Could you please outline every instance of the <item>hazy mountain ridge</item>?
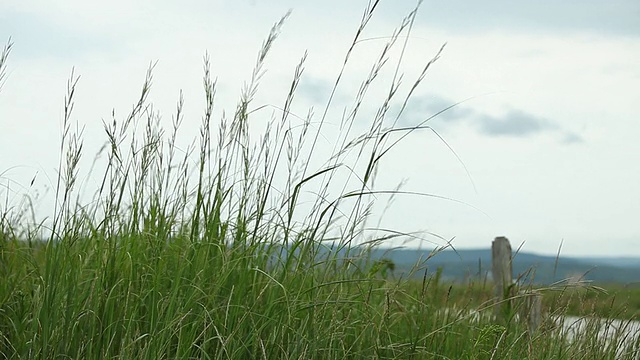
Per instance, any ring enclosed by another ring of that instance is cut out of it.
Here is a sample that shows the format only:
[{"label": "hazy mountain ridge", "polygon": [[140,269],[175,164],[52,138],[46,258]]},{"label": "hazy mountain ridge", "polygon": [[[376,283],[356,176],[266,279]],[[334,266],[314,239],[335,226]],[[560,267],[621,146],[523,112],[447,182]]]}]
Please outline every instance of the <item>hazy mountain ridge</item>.
[{"label": "hazy mountain ridge", "polygon": [[[532,281],[539,284],[548,284],[569,279],[573,281],[584,280],[599,283],[619,283],[623,284],[640,283],[640,258],[622,257],[566,257],[561,254],[557,257],[524,252],[514,253],[513,266],[514,277],[521,276],[524,281]],[[378,248],[372,251],[372,260],[385,258],[391,260],[395,265],[394,275],[399,276],[407,273],[419,262],[422,270],[413,276],[424,276],[425,269],[428,273],[434,273],[441,267],[443,278],[456,281],[463,281],[474,278],[479,279],[490,278],[491,262],[491,249],[445,250],[432,254],[430,258],[430,250],[406,249],[407,248],[391,249]]]}]

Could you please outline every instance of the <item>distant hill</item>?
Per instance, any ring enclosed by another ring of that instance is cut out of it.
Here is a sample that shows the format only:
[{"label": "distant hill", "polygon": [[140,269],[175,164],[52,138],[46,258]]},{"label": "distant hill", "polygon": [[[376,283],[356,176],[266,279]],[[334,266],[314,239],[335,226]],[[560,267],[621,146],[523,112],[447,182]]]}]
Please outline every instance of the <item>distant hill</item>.
[{"label": "distant hill", "polygon": [[[531,281],[538,284],[548,284],[569,279],[591,281],[595,283],[618,283],[623,284],[640,283],[640,258],[621,257],[617,258],[597,257],[587,257],[583,258],[559,256],[559,258],[523,252],[519,252],[514,255],[513,264],[514,277],[521,276],[523,281]],[[478,279],[490,278],[491,262],[491,249],[451,250],[444,250],[434,254],[429,258],[431,250],[377,248],[371,252],[372,259],[389,259],[395,264],[396,268],[394,272],[395,276],[405,275],[418,264],[422,270],[413,276],[424,276],[425,269],[428,273],[435,273],[437,269],[441,267],[443,278],[455,281],[465,281],[473,278]]]}]

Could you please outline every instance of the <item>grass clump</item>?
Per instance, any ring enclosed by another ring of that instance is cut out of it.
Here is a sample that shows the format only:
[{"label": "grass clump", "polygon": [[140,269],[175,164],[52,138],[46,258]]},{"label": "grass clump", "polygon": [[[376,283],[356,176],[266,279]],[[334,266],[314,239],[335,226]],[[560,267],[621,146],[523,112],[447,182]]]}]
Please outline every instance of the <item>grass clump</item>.
[{"label": "grass clump", "polygon": [[[106,162],[91,200],[81,197],[77,180],[84,148],[81,133],[72,131],[72,112],[78,79],[73,72],[67,86],[55,210],[49,222],[32,223],[19,208],[4,207],[0,222],[0,358],[111,358],[134,359],[188,358],[216,359],[451,358],[575,358],[564,349],[584,342],[549,336],[551,328],[535,335],[518,326],[495,325],[490,319],[475,316],[465,308],[448,311],[450,288],[426,277],[420,287],[404,279],[390,280],[366,257],[369,248],[391,238],[410,235],[399,232],[374,232],[365,224],[377,195],[401,193],[375,188],[374,180],[381,160],[397,142],[389,140],[394,133],[403,137],[427,125],[399,128],[385,124],[392,101],[398,101],[399,77],[394,76],[387,95],[366,132],[354,136],[348,130],[338,135],[333,152],[318,160],[317,144],[336,90],[352,54],[376,8],[377,1],[366,9],[322,116],[316,121],[311,112],[304,119],[290,113],[303,72],[306,54],[295,69],[280,113],[257,139],[250,129],[250,119],[265,115],[252,105],[269,52],[285,20],[276,23],[259,51],[255,68],[231,117],[214,118],[216,84],[212,79],[207,56],[204,62],[204,91],[206,103],[197,144],[181,155],[176,143],[184,115],[183,98],[178,100],[171,128],[165,132],[148,100],[153,78],[150,67],[137,100],[127,118],[104,122]],[[410,30],[417,11],[411,12],[385,45],[355,97],[352,110],[340,120],[342,129],[352,129],[368,91],[388,64],[389,53]],[[413,93],[439,55],[439,51],[425,66],[409,90],[395,119],[399,118]],[[0,58],[2,81],[10,46]],[[593,354],[592,350],[579,347],[580,353]]]}]

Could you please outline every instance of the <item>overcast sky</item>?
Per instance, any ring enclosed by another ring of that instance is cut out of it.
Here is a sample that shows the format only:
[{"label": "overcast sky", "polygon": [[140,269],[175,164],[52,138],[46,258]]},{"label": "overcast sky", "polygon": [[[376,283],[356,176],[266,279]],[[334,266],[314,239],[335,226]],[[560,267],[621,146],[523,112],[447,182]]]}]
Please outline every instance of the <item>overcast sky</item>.
[{"label": "overcast sky", "polygon": [[[400,125],[413,126],[447,106],[471,98],[429,123],[459,155],[471,176],[443,142],[429,130],[415,133],[389,154],[381,169],[381,182],[392,186],[405,178],[405,190],[442,195],[471,205],[436,199],[398,197],[382,225],[405,230],[427,230],[453,239],[457,248],[488,247],[495,236],[504,235],[525,250],[553,255],[563,241],[563,255],[611,255],[640,256],[640,112],[640,2],[635,0],[529,1],[425,1],[420,9],[402,62],[406,88],[445,42],[447,46],[399,120]],[[243,82],[249,78],[259,47],[271,28],[289,9],[293,10],[268,61],[257,104],[283,104],[293,70],[306,49],[309,55],[296,109],[304,116],[309,105],[323,107],[368,1],[270,1],[258,0],[190,1],[188,6],[168,1],[116,1],[97,3],[77,0],[43,1],[0,2],[0,40],[13,39],[15,46],[8,63],[8,76],[0,94],[0,177],[28,185],[36,173],[42,190],[55,178],[65,86],[72,68],[80,75],[74,119],[84,127],[88,151],[95,151],[103,142],[102,123],[114,109],[117,117],[123,118],[137,98],[148,65],[157,60],[151,100],[168,122],[182,88],[187,109],[186,128],[196,135],[203,107],[202,60],[206,51],[211,55],[212,71],[219,81],[218,105],[232,113]],[[389,35],[416,3],[412,0],[383,0],[355,55],[333,105],[336,115],[349,107],[360,83]],[[381,84],[371,95],[383,95],[389,88]]]}]

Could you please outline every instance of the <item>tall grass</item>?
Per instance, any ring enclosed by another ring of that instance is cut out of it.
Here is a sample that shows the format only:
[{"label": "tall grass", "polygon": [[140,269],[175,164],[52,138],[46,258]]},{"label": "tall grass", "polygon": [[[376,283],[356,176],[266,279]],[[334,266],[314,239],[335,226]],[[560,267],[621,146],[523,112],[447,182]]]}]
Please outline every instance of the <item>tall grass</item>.
[{"label": "tall grass", "polygon": [[[78,77],[72,73],[66,91],[56,204],[50,222],[31,223],[7,204],[0,219],[0,358],[111,358],[134,359],[189,358],[217,359],[450,358],[574,358],[573,349],[586,358],[612,358],[613,350],[584,346],[579,337],[567,341],[551,327],[535,335],[516,325],[501,325],[463,312],[441,311],[448,306],[448,289],[425,274],[423,283],[388,279],[368,260],[367,249],[387,240],[412,235],[404,232],[372,232],[366,222],[378,194],[403,194],[398,190],[377,189],[374,180],[381,160],[397,142],[390,140],[392,134],[407,135],[427,125],[398,129],[389,112],[391,102],[403,103],[395,119],[400,117],[411,96],[441,52],[427,62],[405,97],[397,100],[401,77],[394,76],[387,95],[366,132],[355,135],[346,130],[335,140],[334,151],[321,160],[316,149],[336,91],[352,55],[379,2],[367,6],[321,117],[299,117],[290,112],[304,70],[306,55],[302,57],[291,78],[290,89],[279,114],[257,140],[250,130],[250,119],[265,115],[252,104],[271,48],[287,16],[274,25],[257,56],[255,67],[231,116],[214,117],[216,85],[205,56],[203,85],[206,102],[197,145],[182,154],[177,147],[178,133],[184,120],[183,98],[178,99],[171,129],[163,129],[148,100],[153,78],[153,65],[148,71],[139,96],[127,118],[104,122],[107,160],[92,198],[84,201],[77,188],[83,149],[82,133],[73,131],[72,113]],[[341,119],[341,129],[352,129],[370,88],[378,83],[379,73],[388,67],[390,53],[408,35],[418,10],[411,12],[388,40],[354,98],[352,110]],[[4,71],[10,47],[2,53],[0,69]],[[49,236],[44,243],[37,238],[46,225]],[[303,202],[314,193],[311,207]],[[398,74],[400,63],[390,70]]]}]

